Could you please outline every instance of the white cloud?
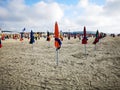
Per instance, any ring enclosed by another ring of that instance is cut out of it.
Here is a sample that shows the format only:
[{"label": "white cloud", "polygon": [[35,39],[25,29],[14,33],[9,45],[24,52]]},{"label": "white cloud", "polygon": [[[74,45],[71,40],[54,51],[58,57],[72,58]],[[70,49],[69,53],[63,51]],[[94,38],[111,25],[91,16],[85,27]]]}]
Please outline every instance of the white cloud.
[{"label": "white cloud", "polygon": [[6,18],[8,14],[8,11],[5,9],[1,7],[0,8],[0,19]]},{"label": "white cloud", "polygon": [[[0,27],[4,28],[2,29],[21,30],[25,27],[30,31],[32,29],[35,31],[46,31],[48,30],[53,31],[54,27],[54,22],[57,20],[60,28],[60,30],[67,31],[70,29],[71,29],[71,31],[77,30],[75,31],[82,30],[84,25],[87,27],[87,30],[92,30],[96,31],[98,28],[100,31],[107,32],[112,32],[119,33],[120,27],[119,25],[120,21],[120,13],[119,11],[120,7],[119,2],[120,4],[120,0],[106,0],[106,3],[103,5],[98,5],[94,3],[89,2],[89,0],[79,0],[79,3],[76,5],[70,5],[70,6],[63,4],[59,4],[55,2],[52,2],[55,0],[46,0],[50,2],[47,2],[41,1],[32,5],[33,6],[29,6],[25,4],[24,0],[6,0],[9,2],[5,5],[0,6],[0,13],[1,11],[0,18]],[[6,3],[0,2],[1,3],[5,4]]]},{"label": "white cloud", "polygon": [[86,8],[88,6],[89,2],[88,0],[80,0],[78,4],[78,7],[81,7]]},{"label": "white cloud", "polygon": [[33,6],[33,10],[35,10],[33,12],[38,15],[38,17],[41,19],[48,20],[57,21],[55,20],[59,21],[63,16],[63,12],[57,3],[50,3],[48,4],[42,1],[38,3]]},{"label": "white cloud", "polygon": [[[119,22],[120,24],[120,13],[119,11],[120,7],[119,2],[120,4],[120,0],[113,0],[109,1],[111,0],[106,1],[106,4],[101,6],[100,4],[100,6],[96,4],[91,3],[87,0],[83,1],[85,0],[80,0],[79,4],[78,4],[77,8],[81,9],[80,10],[76,16],[76,18],[74,22],[77,22],[77,24],[81,24],[82,26],[86,25],[88,28],[88,30],[95,30],[99,29],[99,30],[107,33],[108,32],[112,33],[116,32],[114,33],[118,33],[120,32],[119,28],[120,30]],[[82,14],[79,13],[81,12]]]},{"label": "white cloud", "polygon": [[109,14],[111,16],[118,16],[119,15],[120,17],[120,11],[119,13],[120,7],[120,0],[107,0],[107,2],[105,6],[102,8],[105,10],[106,14]]},{"label": "white cloud", "polygon": [[31,6],[33,7],[25,5],[24,0],[13,0],[9,2],[8,5],[4,6],[5,7],[0,7],[0,12],[2,12],[2,14],[0,16],[1,21],[0,22],[1,27],[8,29],[14,29],[12,28],[19,30],[23,28],[23,27],[27,27],[29,29],[37,29],[34,31],[36,31],[40,30],[38,31],[49,29],[50,26],[48,26],[54,23],[52,22],[58,21],[62,18],[64,14],[62,10],[59,5],[59,4],[52,2],[54,3],[46,3],[42,1],[39,2],[33,5]]}]

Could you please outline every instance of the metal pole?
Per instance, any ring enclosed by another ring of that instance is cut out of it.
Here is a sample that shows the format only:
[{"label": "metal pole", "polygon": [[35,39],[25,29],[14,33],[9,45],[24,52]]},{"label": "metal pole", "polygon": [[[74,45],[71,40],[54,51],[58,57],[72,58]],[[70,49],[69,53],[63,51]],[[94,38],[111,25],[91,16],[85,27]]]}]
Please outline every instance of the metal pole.
[{"label": "metal pole", "polygon": [[99,39],[100,45],[100,49],[101,47],[101,39]]},{"label": "metal pole", "polygon": [[86,44],[84,44],[85,50],[85,56],[87,59],[86,52]]},{"label": "metal pole", "polygon": [[96,43],[95,45],[95,51],[96,49]]},{"label": "metal pole", "polygon": [[48,46],[50,49],[50,42],[49,40]]},{"label": "metal pole", "polygon": [[56,63],[58,67],[58,50],[56,50]]}]

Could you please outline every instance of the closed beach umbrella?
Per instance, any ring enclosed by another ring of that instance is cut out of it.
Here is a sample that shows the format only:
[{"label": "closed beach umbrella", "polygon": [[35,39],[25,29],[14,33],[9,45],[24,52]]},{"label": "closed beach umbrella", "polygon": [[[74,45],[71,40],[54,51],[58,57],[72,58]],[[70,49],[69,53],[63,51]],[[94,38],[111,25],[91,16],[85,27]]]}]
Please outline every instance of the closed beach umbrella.
[{"label": "closed beach umbrella", "polygon": [[54,38],[55,36],[55,45],[56,49],[60,49],[61,48],[61,44],[62,44],[59,38],[59,30],[57,22],[56,21],[55,25]]},{"label": "closed beach umbrella", "polygon": [[[0,49],[2,47],[1,36],[1,35],[0,36]],[[0,27],[0,34],[1,34],[2,30],[1,29]]]},{"label": "closed beach umbrella", "polygon": [[33,44],[35,42],[34,39],[34,34],[32,30],[31,29],[30,36],[30,44]]},{"label": "closed beach umbrella", "polygon": [[98,30],[97,30],[95,39],[93,43],[94,44],[98,43],[99,41],[99,34]]},{"label": "closed beach umbrella", "polygon": [[61,47],[61,43],[62,44],[59,38],[59,30],[57,22],[55,24],[55,28],[54,32],[55,44],[54,42],[56,49],[56,63],[58,66],[58,51]]},{"label": "closed beach umbrella", "polygon": [[97,29],[96,35],[94,36],[96,36],[94,41],[93,44],[95,44],[95,51],[96,49],[96,45],[99,41],[99,33]]},{"label": "closed beach umbrella", "polygon": [[0,40],[0,49],[2,46],[1,37]]},{"label": "closed beach umbrella", "polygon": [[48,30],[47,33],[47,41],[50,41],[50,34]]},{"label": "closed beach umbrella", "polygon": [[85,55],[87,59],[86,52],[86,48],[87,40],[88,40],[86,36],[86,27],[84,25],[83,35],[82,44],[84,44],[85,51]]},{"label": "closed beach umbrella", "polygon": [[86,36],[86,27],[84,26],[83,36],[82,43],[83,44],[87,44],[87,40],[88,40]]}]

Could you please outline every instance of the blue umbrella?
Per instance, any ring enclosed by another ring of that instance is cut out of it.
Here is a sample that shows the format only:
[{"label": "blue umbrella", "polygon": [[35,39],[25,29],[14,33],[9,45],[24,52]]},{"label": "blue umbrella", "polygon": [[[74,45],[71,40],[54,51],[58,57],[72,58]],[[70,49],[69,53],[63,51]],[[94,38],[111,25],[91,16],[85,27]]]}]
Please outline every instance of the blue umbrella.
[{"label": "blue umbrella", "polygon": [[1,37],[0,40],[0,49],[2,46]]},{"label": "blue umbrella", "polygon": [[34,35],[32,34],[34,34],[32,30],[31,29],[30,36],[30,44],[33,44],[35,42],[34,39]]}]

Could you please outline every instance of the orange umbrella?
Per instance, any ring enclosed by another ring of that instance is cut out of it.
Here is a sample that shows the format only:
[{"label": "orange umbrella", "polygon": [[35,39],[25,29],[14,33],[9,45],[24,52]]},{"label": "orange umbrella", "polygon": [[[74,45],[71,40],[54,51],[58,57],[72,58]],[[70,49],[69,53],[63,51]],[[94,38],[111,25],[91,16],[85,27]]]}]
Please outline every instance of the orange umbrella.
[{"label": "orange umbrella", "polygon": [[60,49],[62,43],[61,42],[59,38],[59,30],[57,22],[55,22],[55,29],[54,33],[55,41],[55,45],[56,49]]},{"label": "orange umbrella", "polygon": [[57,22],[55,22],[55,28],[54,35],[55,41],[56,53],[56,62],[58,66],[58,51],[61,47],[61,43],[62,44],[59,38],[59,30]]},{"label": "orange umbrella", "polygon": [[59,38],[59,30],[57,22],[55,22],[55,33],[54,31],[55,38]]}]

